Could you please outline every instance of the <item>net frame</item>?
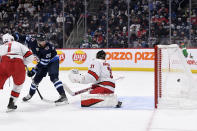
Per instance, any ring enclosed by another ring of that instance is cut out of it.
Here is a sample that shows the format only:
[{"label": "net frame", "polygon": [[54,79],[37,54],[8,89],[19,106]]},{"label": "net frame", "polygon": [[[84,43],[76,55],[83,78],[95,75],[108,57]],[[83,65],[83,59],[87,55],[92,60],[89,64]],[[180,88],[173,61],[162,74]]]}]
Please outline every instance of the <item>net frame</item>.
[{"label": "net frame", "polygon": [[[162,104],[164,108],[197,108],[197,90],[195,87],[195,79],[192,74],[191,69],[187,63],[187,61],[178,45],[177,44],[173,44],[171,45],[156,45],[155,48],[155,58],[154,65],[155,87],[154,92],[155,96],[155,108],[162,108]],[[168,79],[176,79],[176,83],[175,80],[171,81]],[[177,80],[181,77],[181,82]],[[172,86],[174,83],[175,87]],[[175,64],[172,63],[173,60]],[[175,67],[178,65],[178,68]],[[173,78],[176,77],[178,78]]]}]

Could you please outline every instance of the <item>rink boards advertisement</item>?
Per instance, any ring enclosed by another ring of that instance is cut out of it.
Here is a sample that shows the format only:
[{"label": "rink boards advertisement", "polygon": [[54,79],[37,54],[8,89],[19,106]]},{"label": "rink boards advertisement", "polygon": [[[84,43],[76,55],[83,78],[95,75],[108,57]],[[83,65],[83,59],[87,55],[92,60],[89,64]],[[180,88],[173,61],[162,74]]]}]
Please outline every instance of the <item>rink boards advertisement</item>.
[{"label": "rink boards advertisement", "polygon": [[[106,53],[107,54],[106,59],[110,65],[111,65],[113,70],[124,71],[153,71],[154,65],[154,49],[103,49]],[[100,49],[57,49],[57,53],[60,59],[60,70],[68,70],[73,68],[77,68],[81,70],[87,70],[92,60],[96,58],[96,54]],[[193,72],[197,72],[197,53],[197,49],[188,49],[189,56],[187,60],[188,64],[190,65]],[[33,67],[36,65],[36,57],[35,59],[30,66]]]}]

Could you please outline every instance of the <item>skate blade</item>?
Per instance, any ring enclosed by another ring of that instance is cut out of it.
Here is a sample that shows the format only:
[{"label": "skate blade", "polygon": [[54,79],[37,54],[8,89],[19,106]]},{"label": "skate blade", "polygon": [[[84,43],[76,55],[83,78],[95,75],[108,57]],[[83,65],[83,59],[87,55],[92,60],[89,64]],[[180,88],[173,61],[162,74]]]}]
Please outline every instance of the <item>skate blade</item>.
[{"label": "skate blade", "polygon": [[117,105],[116,104],[116,108],[121,108],[122,104],[123,103],[119,101]]},{"label": "skate blade", "polygon": [[17,109],[7,109],[6,112],[7,113],[15,111]]},{"label": "skate blade", "polygon": [[45,99],[43,99],[41,100],[47,103],[56,103],[54,101]]},{"label": "skate blade", "polygon": [[64,101],[66,102],[56,102],[55,105],[58,106],[65,105],[69,104],[68,101]]}]

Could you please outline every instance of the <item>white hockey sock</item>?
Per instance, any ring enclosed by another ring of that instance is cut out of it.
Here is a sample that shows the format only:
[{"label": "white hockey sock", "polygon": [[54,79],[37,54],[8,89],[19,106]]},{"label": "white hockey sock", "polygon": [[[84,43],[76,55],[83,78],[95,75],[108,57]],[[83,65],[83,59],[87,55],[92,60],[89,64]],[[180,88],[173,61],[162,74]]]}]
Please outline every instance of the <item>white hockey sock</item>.
[{"label": "white hockey sock", "polygon": [[21,88],[22,90],[22,85],[15,85],[14,83],[14,86],[11,92],[11,96],[14,100],[15,103],[20,94]]}]

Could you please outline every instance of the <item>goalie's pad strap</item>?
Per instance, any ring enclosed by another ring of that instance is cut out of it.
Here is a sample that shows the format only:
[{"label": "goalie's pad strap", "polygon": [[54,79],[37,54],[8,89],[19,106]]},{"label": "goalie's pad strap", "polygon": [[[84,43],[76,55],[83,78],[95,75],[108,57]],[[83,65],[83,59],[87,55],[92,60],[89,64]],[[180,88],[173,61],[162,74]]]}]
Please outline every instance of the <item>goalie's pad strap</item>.
[{"label": "goalie's pad strap", "polygon": [[102,87],[98,85],[93,85],[92,87],[92,91],[91,89],[90,94],[109,94],[114,93],[114,88],[108,86]]},{"label": "goalie's pad strap", "polygon": [[93,105],[98,103],[105,100],[100,99],[95,99],[91,98],[93,99],[82,100],[81,102],[81,106],[84,107],[88,107],[93,106]]},{"label": "goalie's pad strap", "polygon": [[117,103],[118,103],[117,96],[118,95],[112,94],[85,94],[81,95],[81,106],[84,107],[116,107]]},{"label": "goalie's pad strap", "polygon": [[114,92],[115,88],[115,83],[108,81],[102,81],[104,82],[100,82],[94,85],[93,84],[93,89],[97,87],[100,87],[105,88],[113,92]]},{"label": "goalie's pad strap", "polygon": [[98,84],[106,86],[110,86],[114,88],[115,88],[115,83],[108,81],[104,81],[99,83]]}]

